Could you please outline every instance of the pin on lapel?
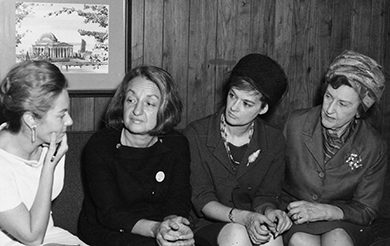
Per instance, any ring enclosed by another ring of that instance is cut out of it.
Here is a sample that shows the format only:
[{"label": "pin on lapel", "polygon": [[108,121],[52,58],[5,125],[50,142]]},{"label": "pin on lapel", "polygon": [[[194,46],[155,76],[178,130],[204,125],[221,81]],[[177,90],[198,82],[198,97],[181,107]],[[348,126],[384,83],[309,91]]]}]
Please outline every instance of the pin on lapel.
[{"label": "pin on lapel", "polygon": [[256,160],[259,155],[261,151],[259,148],[258,150],[251,154],[248,158],[247,167]]}]

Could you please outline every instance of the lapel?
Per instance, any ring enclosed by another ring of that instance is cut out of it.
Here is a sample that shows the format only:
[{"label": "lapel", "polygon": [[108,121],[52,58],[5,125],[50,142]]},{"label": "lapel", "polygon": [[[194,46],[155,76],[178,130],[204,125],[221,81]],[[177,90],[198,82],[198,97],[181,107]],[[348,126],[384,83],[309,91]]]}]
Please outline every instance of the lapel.
[{"label": "lapel", "polygon": [[325,169],[324,164],[324,158],[322,138],[321,125],[320,119],[321,120],[320,114],[321,110],[321,106],[314,108],[313,112],[308,114],[305,120],[302,130],[302,137],[304,144],[314,159],[323,171]]},{"label": "lapel", "polygon": [[207,136],[207,140],[206,144],[208,148],[210,148],[213,155],[219,163],[221,163],[227,170],[233,174],[233,169],[232,171],[230,160],[227,154],[222,137],[221,138],[220,127],[220,119],[221,115],[224,110],[221,110],[210,119],[209,124],[207,128],[208,129]]},{"label": "lapel", "polygon": [[[242,160],[243,160],[238,169],[236,174],[236,178],[239,179],[257,165],[260,165],[261,160],[264,154],[267,150],[268,145],[267,144],[267,136],[264,123],[262,121],[258,116],[255,120],[254,131],[252,138],[244,155]],[[255,151],[260,150],[259,154],[255,161],[253,162],[248,165],[248,159]]]},{"label": "lapel", "polygon": [[351,154],[357,154],[360,158],[363,151],[363,146],[366,146],[362,144],[359,143],[364,143],[366,142],[368,137],[367,136],[369,130],[367,129],[367,125],[365,124],[363,120],[358,120],[357,123],[356,127],[354,130],[352,134],[347,140],[341,148],[329,161],[326,165],[328,169],[329,168],[340,167],[338,166],[346,165],[346,162],[349,156],[353,155]]}]

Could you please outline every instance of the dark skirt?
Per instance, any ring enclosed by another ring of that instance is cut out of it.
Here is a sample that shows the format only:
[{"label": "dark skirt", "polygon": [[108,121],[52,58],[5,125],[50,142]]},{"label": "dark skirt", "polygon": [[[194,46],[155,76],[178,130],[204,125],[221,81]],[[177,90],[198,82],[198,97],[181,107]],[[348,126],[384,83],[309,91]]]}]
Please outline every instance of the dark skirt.
[{"label": "dark skirt", "polygon": [[197,246],[218,246],[218,236],[223,227],[229,223],[223,222],[216,222],[204,226],[194,231],[194,237],[196,245]]},{"label": "dark skirt", "polygon": [[320,235],[335,229],[340,228],[345,230],[353,240],[354,246],[368,246],[372,236],[371,232],[371,228],[369,226],[365,226],[354,224],[348,222],[342,221],[320,221],[318,222],[305,223],[300,225],[294,225],[287,231],[283,235],[284,245],[287,245],[291,238],[294,233],[298,232],[302,232],[315,235]]}]

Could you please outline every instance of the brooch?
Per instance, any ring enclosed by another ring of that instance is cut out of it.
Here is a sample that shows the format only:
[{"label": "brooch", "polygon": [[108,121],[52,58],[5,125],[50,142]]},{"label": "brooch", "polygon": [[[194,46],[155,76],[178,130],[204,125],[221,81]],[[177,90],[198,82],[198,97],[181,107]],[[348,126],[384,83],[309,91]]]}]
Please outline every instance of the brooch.
[{"label": "brooch", "polygon": [[357,154],[351,153],[349,157],[346,159],[346,163],[350,166],[351,170],[357,169],[358,168],[362,166],[362,161],[361,159]]},{"label": "brooch", "polygon": [[255,161],[260,153],[261,150],[259,149],[253,153],[248,157],[248,161],[247,166],[248,166]]}]

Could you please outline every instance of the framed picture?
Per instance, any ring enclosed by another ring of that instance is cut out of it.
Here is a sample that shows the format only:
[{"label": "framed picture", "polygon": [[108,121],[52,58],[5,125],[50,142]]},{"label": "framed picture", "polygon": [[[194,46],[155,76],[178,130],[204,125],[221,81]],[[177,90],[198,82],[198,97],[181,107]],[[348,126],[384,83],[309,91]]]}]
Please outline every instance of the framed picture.
[{"label": "framed picture", "polygon": [[17,63],[27,60],[45,60],[57,65],[69,81],[69,92],[74,93],[95,93],[112,91],[118,86],[125,74],[127,53],[127,0],[0,0],[0,53],[2,57],[0,63],[0,74],[2,79],[10,68]]}]

